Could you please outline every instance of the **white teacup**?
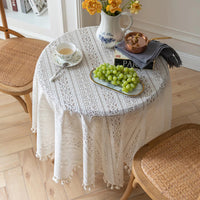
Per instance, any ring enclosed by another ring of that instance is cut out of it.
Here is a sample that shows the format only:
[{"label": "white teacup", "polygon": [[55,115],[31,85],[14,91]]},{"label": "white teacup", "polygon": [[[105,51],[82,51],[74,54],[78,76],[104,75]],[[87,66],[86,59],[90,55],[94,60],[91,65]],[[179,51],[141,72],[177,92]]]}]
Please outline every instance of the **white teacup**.
[{"label": "white teacup", "polygon": [[73,43],[69,42],[64,42],[66,43],[61,43],[57,46],[56,51],[56,55],[63,60],[67,61],[71,59],[76,52],[77,48],[76,47]]}]

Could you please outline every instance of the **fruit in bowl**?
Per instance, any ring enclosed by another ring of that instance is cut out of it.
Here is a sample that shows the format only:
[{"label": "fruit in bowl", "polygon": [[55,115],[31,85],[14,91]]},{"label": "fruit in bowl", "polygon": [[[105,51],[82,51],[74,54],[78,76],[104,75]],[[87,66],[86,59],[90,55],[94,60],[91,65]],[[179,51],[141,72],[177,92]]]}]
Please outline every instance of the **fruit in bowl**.
[{"label": "fruit in bowl", "polygon": [[128,33],[125,37],[125,46],[126,50],[127,50],[132,53],[140,53],[144,52],[147,46],[149,41],[147,37],[143,34],[139,32],[132,32]]}]

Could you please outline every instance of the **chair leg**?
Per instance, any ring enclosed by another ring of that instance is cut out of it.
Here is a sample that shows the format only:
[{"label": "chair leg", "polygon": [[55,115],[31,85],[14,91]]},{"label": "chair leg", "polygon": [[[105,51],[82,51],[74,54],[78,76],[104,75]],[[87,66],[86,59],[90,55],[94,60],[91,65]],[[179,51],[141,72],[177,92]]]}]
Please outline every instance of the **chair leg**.
[{"label": "chair leg", "polygon": [[132,186],[135,178],[132,172],[127,186],[127,187],[125,191],[120,199],[121,200],[127,200],[131,193],[133,189],[133,187]]},{"label": "chair leg", "polygon": [[28,94],[24,95],[27,108],[31,121],[32,121],[32,101],[30,95],[31,94]]},{"label": "chair leg", "polygon": [[15,98],[16,98],[23,108],[26,113],[28,113],[26,102],[19,96],[11,95]]},{"label": "chair leg", "polygon": [[136,180],[137,179],[134,179],[132,184],[132,188],[135,189],[137,187],[138,183]]}]

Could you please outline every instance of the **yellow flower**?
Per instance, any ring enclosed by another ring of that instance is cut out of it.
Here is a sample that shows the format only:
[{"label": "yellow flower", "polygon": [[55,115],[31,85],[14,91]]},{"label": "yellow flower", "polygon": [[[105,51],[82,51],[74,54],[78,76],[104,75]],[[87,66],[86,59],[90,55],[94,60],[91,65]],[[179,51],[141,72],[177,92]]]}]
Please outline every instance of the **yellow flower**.
[{"label": "yellow flower", "polygon": [[119,9],[119,7],[122,1],[120,0],[110,0],[108,1],[109,5],[106,6],[106,10],[107,12],[110,11],[111,13],[115,13],[117,11],[121,12],[122,11],[120,7]]},{"label": "yellow flower", "polygon": [[102,4],[96,0],[84,0],[86,1],[82,2],[82,7],[83,9],[87,9],[87,11],[88,11],[90,15],[94,15],[96,12],[99,13],[100,13],[102,8]]},{"label": "yellow flower", "polygon": [[136,14],[140,11],[138,10],[141,10],[141,6],[143,6],[138,2],[140,1],[135,1],[135,2],[131,4],[130,12],[134,14]]},{"label": "yellow flower", "polygon": [[122,2],[122,0],[108,0],[108,3],[111,4],[115,4],[119,6]]},{"label": "yellow flower", "polygon": [[115,16],[122,12],[125,9],[130,9],[130,12],[136,14],[138,13],[142,6],[140,3],[140,0],[127,0],[127,1],[121,9],[120,6],[121,5],[123,0],[83,0],[82,4],[82,8],[87,10],[88,11],[90,15],[94,15],[96,13],[101,13],[101,9],[102,10],[107,14],[113,16]]}]

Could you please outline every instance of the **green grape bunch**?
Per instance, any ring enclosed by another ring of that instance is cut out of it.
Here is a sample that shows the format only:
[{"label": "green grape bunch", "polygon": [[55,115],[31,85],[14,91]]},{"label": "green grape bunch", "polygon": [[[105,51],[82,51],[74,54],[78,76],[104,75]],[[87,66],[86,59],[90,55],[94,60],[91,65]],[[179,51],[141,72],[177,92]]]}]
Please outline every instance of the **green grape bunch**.
[{"label": "green grape bunch", "polygon": [[110,83],[114,85],[122,87],[122,91],[126,93],[131,92],[137,85],[140,81],[139,82],[139,78],[136,72],[133,68],[124,67],[123,65],[117,65],[117,66],[106,63],[102,64],[93,71],[94,77],[99,79]]}]

